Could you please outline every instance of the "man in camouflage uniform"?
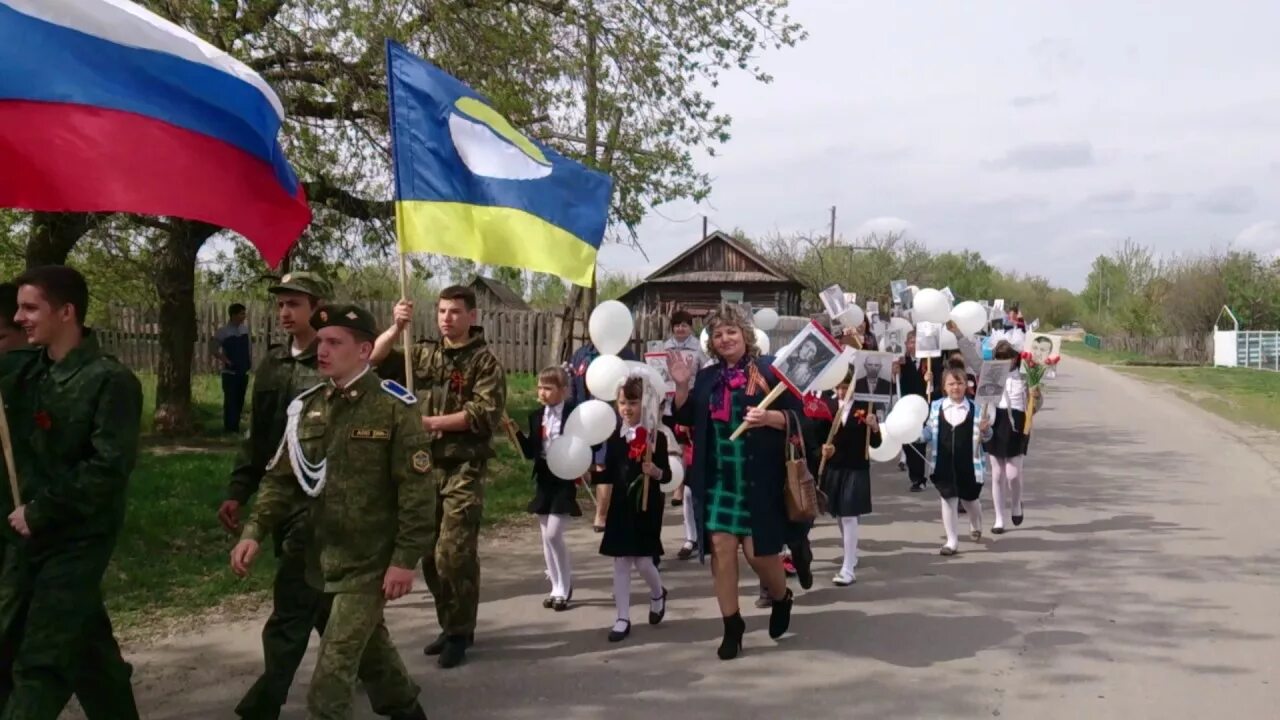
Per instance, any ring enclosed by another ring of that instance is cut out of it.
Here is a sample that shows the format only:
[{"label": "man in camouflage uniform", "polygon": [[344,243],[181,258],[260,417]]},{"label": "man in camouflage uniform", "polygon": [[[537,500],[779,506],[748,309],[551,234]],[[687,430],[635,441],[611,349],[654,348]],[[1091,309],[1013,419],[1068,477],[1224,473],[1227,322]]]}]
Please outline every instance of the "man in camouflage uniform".
[{"label": "man in camouflage uniform", "polygon": [[[317,370],[317,333],[309,322],[314,312],[332,292],[329,283],[313,273],[297,272],[286,275],[268,291],[275,297],[279,324],[289,336],[288,345],[272,347],[254,374],[249,432],[243,443],[230,478],[226,500],[218,511],[219,520],[229,532],[240,532],[239,511],[257,491],[267,465],[281,442],[287,421],[286,408],[299,393],[323,381]],[[281,517],[277,525],[270,528],[278,565],[273,587],[273,611],[262,630],[264,671],[236,708],[236,713],[247,720],[274,720],[278,718],[297,670],[305,654],[313,629],[323,632],[323,594],[306,581],[305,544],[309,532],[301,506]]]},{"label": "man in camouflage uniform", "polygon": [[[423,573],[433,596],[442,633],[423,650],[428,655],[439,655],[438,664],[445,668],[455,667],[465,659],[465,650],[473,643],[479,600],[478,538],[483,509],[483,486],[487,461],[494,456],[490,440],[505,416],[506,378],[499,361],[487,347],[482,328],[476,325],[475,295],[468,287],[454,286],[443,290],[437,302],[436,314],[442,342],[436,347],[418,346],[412,349],[414,376],[419,395],[423,427],[433,436],[432,455],[436,463],[437,507],[440,530],[434,550],[423,558]],[[375,363],[385,358],[412,317],[412,302],[400,301],[395,310],[395,325],[380,337],[373,356]]]},{"label": "man in camouflage uniform", "polygon": [[9,542],[0,583],[0,719],[56,720],[74,693],[89,720],[132,720],[139,717],[130,683],[132,668],[122,659],[103,600],[102,582],[124,521],[127,483],[137,460],[142,402],[140,383],[130,371],[100,349],[96,335],[84,325],[89,293],[83,277],[70,267],[52,266],[33,269],[19,278],[17,320],[35,347],[5,353],[2,381],[23,503],[12,509],[9,491],[2,493],[10,527],[18,540]]},{"label": "man in camouflage uniform", "polygon": [[429,477],[431,463],[428,438],[415,407],[416,399],[395,383],[383,383],[368,365],[376,332],[373,318],[366,310],[351,305],[321,308],[311,322],[319,332],[318,368],[329,381],[304,392],[291,403],[285,438],[271,462],[249,520],[230,558],[233,570],[243,576],[255,558],[262,538],[302,506],[314,531],[309,556],[317,557],[324,593],[329,597],[329,611],[308,698],[308,717],[312,720],[350,720],[358,670],[375,711],[398,720],[426,720],[418,699],[419,688],[410,678],[384,626],[383,610],[387,601],[400,598],[412,590],[415,563],[434,542],[436,529],[435,492]]}]

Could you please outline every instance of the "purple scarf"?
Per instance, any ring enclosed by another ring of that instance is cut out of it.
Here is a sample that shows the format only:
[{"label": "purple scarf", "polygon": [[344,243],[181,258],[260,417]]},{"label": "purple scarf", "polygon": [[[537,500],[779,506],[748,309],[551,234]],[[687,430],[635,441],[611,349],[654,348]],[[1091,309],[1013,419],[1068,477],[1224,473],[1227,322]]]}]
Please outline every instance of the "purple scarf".
[{"label": "purple scarf", "polygon": [[715,376],[710,395],[711,420],[729,422],[732,405],[731,391],[743,388],[747,385],[748,378],[745,370],[749,367],[751,360],[746,354],[732,367],[727,366],[722,359],[718,365],[719,373]]}]

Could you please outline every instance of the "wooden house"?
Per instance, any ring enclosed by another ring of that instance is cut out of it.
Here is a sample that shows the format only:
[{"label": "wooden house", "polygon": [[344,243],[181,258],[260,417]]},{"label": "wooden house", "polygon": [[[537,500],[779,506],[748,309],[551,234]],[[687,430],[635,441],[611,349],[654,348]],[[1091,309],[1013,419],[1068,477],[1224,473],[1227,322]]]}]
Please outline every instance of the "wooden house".
[{"label": "wooden house", "polygon": [[749,304],[755,308],[771,307],[782,315],[800,315],[802,284],[776,267],[749,246],[722,232],[715,231],[640,282],[618,299],[636,312],[654,311],[666,314],[677,308],[683,309],[695,316],[701,316],[723,301]]},{"label": "wooden house", "polygon": [[470,285],[476,296],[477,308],[486,311],[521,310],[526,311],[531,309],[521,296],[504,284],[496,280],[482,276],[477,276]]}]

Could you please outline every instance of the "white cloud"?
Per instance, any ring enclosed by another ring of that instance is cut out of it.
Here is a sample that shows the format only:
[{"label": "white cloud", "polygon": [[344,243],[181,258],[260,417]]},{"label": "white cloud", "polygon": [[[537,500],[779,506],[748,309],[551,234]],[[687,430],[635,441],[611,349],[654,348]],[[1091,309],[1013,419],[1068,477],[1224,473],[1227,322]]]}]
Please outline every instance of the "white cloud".
[{"label": "white cloud", "polygon": [[885,216],[873,218],[862,223],[852,235],[852,239],[859,239],[874,235],[882,236],[892,234],[908,235],[912,228],[912,223],[902,218]]},{"label": "white cloud", "polygon": [[1241,249],[1267,254],[1280,254],[1280,222],[1274,221],[1261,221],[1252,224],[1240,231],[1235,238],[1234,244]]}]

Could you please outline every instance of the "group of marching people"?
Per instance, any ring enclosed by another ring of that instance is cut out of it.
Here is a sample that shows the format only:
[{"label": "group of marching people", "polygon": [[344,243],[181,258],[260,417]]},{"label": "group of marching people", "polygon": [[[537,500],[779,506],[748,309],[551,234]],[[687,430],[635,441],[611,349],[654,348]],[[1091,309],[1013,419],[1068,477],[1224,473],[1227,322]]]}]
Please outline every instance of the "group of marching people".
[{"label": "group of marching people", "polygon": [[[685,482],[669,501],[682,513],[684,537],[676,558],[710,558],[715,595],[725,628],[718,656],[729,660],[740,654],[745,630],[738,589],[740,555],[761,580],[757,607],[770,609],[769,634],[776,639],[788,631],[793,600],[787,577],[795,574],[805,590],[814,584],[808,537],[812,524],[789,521],[783,496],[788,458],[804,457],[843,539],[841,567],[830,582],[843,588],[857,581],[859,518],[872,512],[869,448],[880,444],[879,426],[889,408],[884,405],[840,404],[855,376],[852,369],[834,391],[803,399],[787,391],[764,410],[758,406],[778,381],[756,343],[752,315],[740,306],[723,304],[706,316],[707,347],[692,334],[692,317],[682,310],[672,314],[672,337],[663,344],[676,393],[666,397],[637,370],[617,389],[615,433],[595,451],[592,470],[577,484],[554,476],[545,455],[576,406],[589,399],[585,384],[586,369],[599,353],[588,343],[566,365],[546,368],[537,379],[539,407],[528,418],[528,432],[518,433],[523,454],[533,462],[534,493],[527,510],[538,516],[550,591],[541,604],[552,611],[570,608],[574,589],[571,561],[564,534],[570,518],[583,515],[577,501],[579,484],[595,485],[596,511],[593,527],[601,536],[599,555],[612,558],[615,619],[606,636],[609,642],[622,642],[631,634],[631,578],[634,570],[648,591],[648,623],[655,625],[663,621],[669,593],[662,580],[664,494],[659,486],[672,477],[671,457],[684,460]],[[916,359],[914,335],[907,338],[906,353],[894,368],[900,395],[921,395],[931,406],[920,441],[902,448],[914,493],[931,481],[938,492],[946,540],[940,551],[945,557],[958,553],[958,514],[967,513],[972,540],[982,538],[981,490],[990,466],[995,506],[994,535],[1022,522],[1022,464],[1029,438],[1023,432],[1028,396],[1027,383],[1018,372],[1010,372],[1001,402],[989,409],[973,401],[980,356],[971,340],[940,358]],[[874,347],[874,337],[865,326],[845,331],[841,341],[857,348]],[[995,344],[993,356],[1019,366],[1019,350],[1007,338]],[[645,428],[643,404],[661,402],[662,426]],[[739,440],[732,436],[741,423],[748,429]]]}]

